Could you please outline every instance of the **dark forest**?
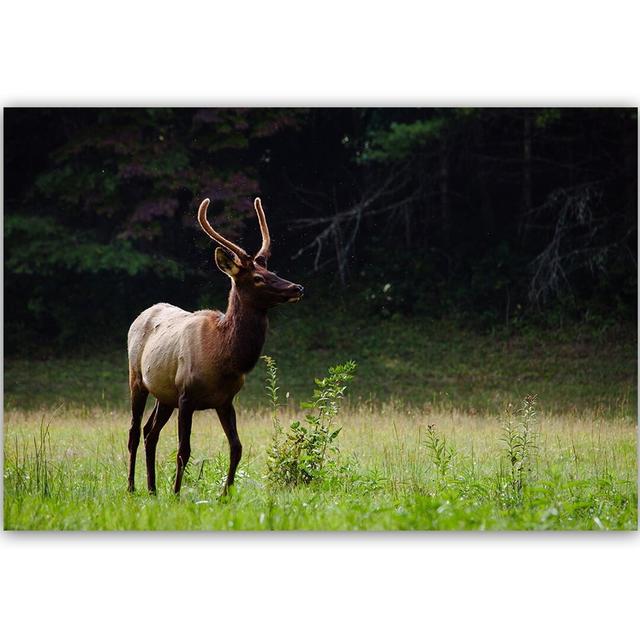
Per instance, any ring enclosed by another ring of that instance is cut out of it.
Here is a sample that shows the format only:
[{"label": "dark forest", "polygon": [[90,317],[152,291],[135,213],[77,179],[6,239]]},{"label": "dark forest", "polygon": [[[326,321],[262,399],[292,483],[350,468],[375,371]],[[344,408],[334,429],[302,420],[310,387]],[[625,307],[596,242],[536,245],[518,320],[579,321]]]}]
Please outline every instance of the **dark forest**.
[{"label": "dark forest", "polygon": [[216,277],[210,244],[196,225],[196,209],[202,197],[212,198],[211,219],[223,233],[253,251],[260,245],[252,200],[261,195],[273,235],[273,267],[306,284],[307,304],[323,310],[337,304],[358,313],[386,317],[449,318],[480,331],[540,324],[596,322],[600,325],[635,322],[637,301],[637,110],[622,108],[324,108],[320,109],[250,108],[81,108],[75,109],[13,108],[4,112],[5,152],[5,350],[9,353],[39,348],[57,349],[102,340],[121,342],[132,319],[146,306],[163,299],[189,309],[224,305],[227,289]]}]

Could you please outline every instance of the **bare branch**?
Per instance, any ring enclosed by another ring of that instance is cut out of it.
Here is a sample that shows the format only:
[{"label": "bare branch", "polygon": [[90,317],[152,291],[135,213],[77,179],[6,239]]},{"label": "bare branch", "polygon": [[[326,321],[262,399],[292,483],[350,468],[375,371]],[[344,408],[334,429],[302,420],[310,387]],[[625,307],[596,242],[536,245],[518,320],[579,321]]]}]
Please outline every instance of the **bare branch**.
[{"label": "bare branch", "polygon": [[[302,247],[293,255],[293,260],[312,250],[315,252],[314,269],[318,270],[330,262],[336,261],[341,282],[345,282],[349,255],[354,247],[363,219],[385,214],[392,217],[405,215],[407,205],[419,200],[419,187],[413,193],[398,200],[398,196],[405,192],[411,180],[411,174],[402,167],[396,167],[396,171],[387,172],[381,184],[377,184],[364,192],[356,203],[347,209],[329,215],[301,218],[293,222],[293,227],[301,229],[310,229],[321,228],[310,242]],[[321,262],[321,257],[331,243],[335,257]],[[318,211],[317,200],[314,207]]]},{"label": "bare branch", "polygon": [[[559,189],[551,193],[543,205],[526,213],[526,228],[545,228],[551,230],[551,240],[532,262],[533,274],[529,287],[529,297],[532,302],[546,301],[550,296],[572,291],[569,274],[580,269],[589,268],[592,272],[603,268],[605,258],[618,243],[598,242],[607,223],[608,217],[601,212],[601,192],[592,182],[569,189]],[[529,221],[542,218],[545,214],[553,219],[551,227],[543,222],[534,225]]]}]

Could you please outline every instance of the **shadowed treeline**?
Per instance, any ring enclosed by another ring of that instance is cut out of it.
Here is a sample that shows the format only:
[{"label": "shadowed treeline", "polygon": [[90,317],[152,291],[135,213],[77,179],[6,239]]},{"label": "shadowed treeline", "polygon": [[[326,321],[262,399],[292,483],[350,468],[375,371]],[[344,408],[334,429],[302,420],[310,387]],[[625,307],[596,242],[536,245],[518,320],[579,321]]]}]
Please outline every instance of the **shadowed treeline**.
[{"label": "shadowed treeline", "polygon": [[362,109],[5,109],[5,300],[5,350],[29,356],[49,350],[107,341],[120,343],[132,319],[145,307],[162,299],[189,308],[223,305],[228,285],[213,267],[211,242],[195,227],[195,211],[201,198],[212,198],[212,218],[221,231],[253,250],[260,245],[251,204],[253,196],[261,194],[274,237],[273,266],[308,287],[308,303],[322,310],[339,299],[356,314],[392,319],[455,317],[474,328],[518,327],[534,321],[556,326],[581,320],[605,328],[636,319],[637,114],[635,109]]}]

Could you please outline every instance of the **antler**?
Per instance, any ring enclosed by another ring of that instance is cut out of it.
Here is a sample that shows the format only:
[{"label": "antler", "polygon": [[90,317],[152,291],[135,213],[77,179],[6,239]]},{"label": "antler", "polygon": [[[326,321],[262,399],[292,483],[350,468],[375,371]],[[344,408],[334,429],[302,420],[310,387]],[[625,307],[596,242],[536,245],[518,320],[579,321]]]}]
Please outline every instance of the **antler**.
[{"label": "antler", "polygon": [[259,251],[256,255],[256,257],[263,257],[266,261],[270,256],[271,241],[268,227],[265,214],[262,207],[260,198],[255,198],[254,205],[258,218],[262,236],[262,245]]},{"label": "antler", "polygon": [[207,217],[207,210],[210,202],[209,198],[205,198],[199,206],[198,215],[198,221],[204,232],[221,245],[235,253],[240,259],[247,260],[251,259],[247,252],[240,247],[225,238],[213,229],[209,223]]}]

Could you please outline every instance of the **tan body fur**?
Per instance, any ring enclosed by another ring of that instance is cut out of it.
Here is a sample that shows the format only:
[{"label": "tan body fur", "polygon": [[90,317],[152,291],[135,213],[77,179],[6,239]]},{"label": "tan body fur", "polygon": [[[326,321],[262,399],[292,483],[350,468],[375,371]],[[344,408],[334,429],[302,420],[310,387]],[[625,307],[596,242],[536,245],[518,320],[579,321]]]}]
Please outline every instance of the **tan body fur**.
[{"label": "tan body fur", "polygon": [[224,323],[224,315],[219,311],[204,310],[191,313],[170,304],[159,303],[141,313],[131,326],[128,337],[128,345],[131,380],[142,385],[163,404],[178,409],[180,393],[190,396],[195,409],[214,409],[223,405],[241,389],[244,381],[244,373],[238,373],[230,356],[229,345],[233,338],[229,325]]}]

